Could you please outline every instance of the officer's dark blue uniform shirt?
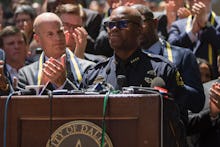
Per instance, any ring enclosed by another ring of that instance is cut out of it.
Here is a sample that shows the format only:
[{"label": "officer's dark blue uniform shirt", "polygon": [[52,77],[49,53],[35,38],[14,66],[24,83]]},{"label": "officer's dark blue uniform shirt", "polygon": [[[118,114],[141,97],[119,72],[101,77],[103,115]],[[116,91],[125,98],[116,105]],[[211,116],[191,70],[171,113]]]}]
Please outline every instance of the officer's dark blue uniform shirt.
[{"label": "officer's dark blue uniform shirt", "polygon": [[100,82],[104,81],[112,85],[116,89],[120,88],[117,82],[117,75],[126,75],[126,86],[135,86],[150,87],[152,79],[156,77],[160,77],[164,80],[166,84],[166,89],[173,94],[177,103],[186,108],[186,102],[187,92],[185,88],[181,77],[179,73],[173,64],[165,58],[161,56],[145,53],[139,49],[131,56],[125,61],[120,60],[116,55],[113,56],[106,61],[102,62],[98,64],[93,68],[87,71],[84,76],[83,81],[83,86],[86,87],[89,85],[94,85]]}]

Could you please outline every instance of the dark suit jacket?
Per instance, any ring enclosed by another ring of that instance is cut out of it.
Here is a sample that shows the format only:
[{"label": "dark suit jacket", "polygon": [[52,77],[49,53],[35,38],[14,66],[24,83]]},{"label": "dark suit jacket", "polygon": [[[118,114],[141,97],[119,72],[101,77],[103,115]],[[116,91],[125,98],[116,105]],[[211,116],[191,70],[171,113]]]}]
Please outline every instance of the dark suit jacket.
[{"label": "dark suit jacket", "polygon": [[[39,61],[37,61],[33,63],[27,66],[26,66],[19,70],[19,73],[18,78],[19,78],[18,87],[20,89],[25,89],[25,86],[28,85],[37,85],[37,76],[39,68]],[[72,90],[78,88],[79,82],[81,81],[78,81],[76,75],[70,70],[73,68],[70,63],[70,58],[71,57],[67,56],[66,61],[67,75],[66,82],[63,88],[64,89]],[[76,58],[78,65],[81,70],[82,74],[89,68],[94,65],[94,63],[89,61],[77,58]],[[51,89],[49,90],[54,90],[51,86]]]},{"label": "dark suit jacket", "polygon": [[192,50],[196,56],[207,60],[208,61],[209,61],[208,56],[208,45],[210,44],[212,45],[213,53],[212,55],[213,63],[214,76],[216,77],[218,72],[217,71],[217,56],[220,49],[220,21],[219,17],[216,17],[215,19],[215,23],[216,22],[214,26],[210,26],[206,28],[199,32],[198,39],[198,41],[196,42],[191,42],[191,41],[186,31],[187,22],[188,18],[178,20],[173,23],[169,32],[169,36],[168,40],[171,44],[183,47],[188,48]]},{"label": "dark suit jacket", "polygon": [[159,37],[164,39],[167,40],[168,38],[167,23],[167,16],[164,14],[162,14],[157,17],[158,21],[158,29],[157,27],[158,35]]},{"label": "dark suit jacket", "polygon": [[200,113],[194,114],[190,114],[189,117],[189,121],[187,129],[188,135],[192,135],[194,136],[190,136],[190,142],[192,147],[216,147],[220,146],[220,118],[218,119],[217,120],[215,125],[213,125],[209,115],[210,112],[209,107],[208,100],[209,102],[209,92],[212,84],[218,81],[217,80],[216,78],[215,80],[213,80],[203,84],[204,89],[206,98],[206,103],[203,109]]},{"label": "dark suit jacket", "polygon": [[193,137],[193,147],[219,147],[220,145],[220,117],[217,119],[215,124],[213,124],[210,118],[209,113],[210,112],[209,109],[204,109],[204,110],[197,114],[191,114],[189,117],[189,123],[187,129],[188,135],[195,135],[196,133],[199,135]]},{"label": "dark suit jacket", "polygon": [[96,12],[92,10],[85,8],[83,8],[83,9],[86,14],[86,21],[84,25],[84,26],[88,33],[88,38],[86,50],[87,53],[91,53],[92,54],[94,50],[94,43],[99,33],[100,28],[102,20],[102,16],[100,15]]},{"label": "dark suit jacket", "polygon": [[99,55],[103,55],[107,57],[111,57],[113,54],[113,50],[110,45],[109,43],[108,34],[106,28],[104,26],[104,22],[109,21],[109,17],[107,17],[103,19],[102,22],[101,26],[100,31],[97,38],[96,39],[94,48],[95,50],[95,54]]}]

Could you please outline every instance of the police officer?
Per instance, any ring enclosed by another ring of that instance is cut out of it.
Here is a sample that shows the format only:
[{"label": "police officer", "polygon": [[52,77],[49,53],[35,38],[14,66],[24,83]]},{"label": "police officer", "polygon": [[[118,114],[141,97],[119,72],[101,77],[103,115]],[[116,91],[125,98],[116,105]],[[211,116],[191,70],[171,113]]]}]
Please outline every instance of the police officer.
[{"label": "police officer", "polygon": [[136,9],[125,6],[122,6],[117,8],[111,13],[110,20],[105,23],[109,36],[109,41],[111,46],[114,50],[114,55],[106,61],[98,64],[92,69],[88,70],[84,77],[83,82],[83,87],[88,87],[88,85],[94,85],[97,83],[104,81],[111,84],[115,89],[119,89],[121,85],[117,81],[117,77],[122,74],[126,79],[122,86],[137,86],[148,87],[151,85],[151,81],[156,77],[161,77],[165,81],[165,85],[169,92],[170,92],[174,95],[175,101],[179,104],[182,114],[183,112],[186,120],[187,118],[187,105],[186,98],[189,92],[185,88],[181,77],[179,73],[172,63],[167,60],[161,56],[144,53],[138,46],[138,39],[141,33],[142,29],[142,21],[140,13]]},{"label": "police officer", "polygon": [[132,7],[136,9],[141,13],[143,20],[143,30],[140,39],[139,38],[140,42],[139,41],[141,48],[145,50],[143,51],[149,52],[153,54],[161,55],[165,57],[175,64],[183,79],[185,85],[189,90],[191,94],[190,99],[189,99],[187,104],[190,110],[195,113],[201,111],[204,105],[205,99],[204,91],[202,85],[200,73],[196,59],[196,58],[192,52],[188,49],[187,49],[180,47],[171,45],[166,41],[160,38],[159,37],[157,31],[157,26],[158,22],[157,19],[155,19],[153,14],[147,6],[139,4],[137,4],[132,6]]}]

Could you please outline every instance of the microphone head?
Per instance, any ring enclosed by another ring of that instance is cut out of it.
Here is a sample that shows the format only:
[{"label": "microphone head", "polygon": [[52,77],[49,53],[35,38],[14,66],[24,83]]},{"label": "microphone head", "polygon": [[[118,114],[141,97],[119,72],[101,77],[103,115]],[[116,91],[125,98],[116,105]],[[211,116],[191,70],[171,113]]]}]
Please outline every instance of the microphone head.
[{"label": "microphone head", "polygon": [[124,87],[126,84],[126,76],[124,75],[118,75],[117,78],[117,83],[119,87],[119,90],[121,90],[123,86]]},{"label": "microphone head", "polygon": [[157,77],[153,79],[151,83],[151,87],[157,90],[159,90],[157,91],[165,97],[163,98],[169,98],[167,97],[172,96],[168,91],[166,88],[166,85],[164,80],[160,77]]},{"label": "microphone head", "polygon": [[156,77],[152,80],[151,85],[152,88],[157,87],[166,88],[166,85],[164,80],[160,77]]}]

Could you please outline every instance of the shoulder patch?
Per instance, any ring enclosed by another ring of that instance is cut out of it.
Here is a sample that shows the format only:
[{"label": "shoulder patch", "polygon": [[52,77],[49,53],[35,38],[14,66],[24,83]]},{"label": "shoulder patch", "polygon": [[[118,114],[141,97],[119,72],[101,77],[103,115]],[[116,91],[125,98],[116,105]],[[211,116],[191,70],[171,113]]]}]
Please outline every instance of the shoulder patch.
[{"label": "shoulder patch", "polygon": [[178,86],[184,86],[184,83],[182,78],[178,70],[176,73],[176,81]]}]

